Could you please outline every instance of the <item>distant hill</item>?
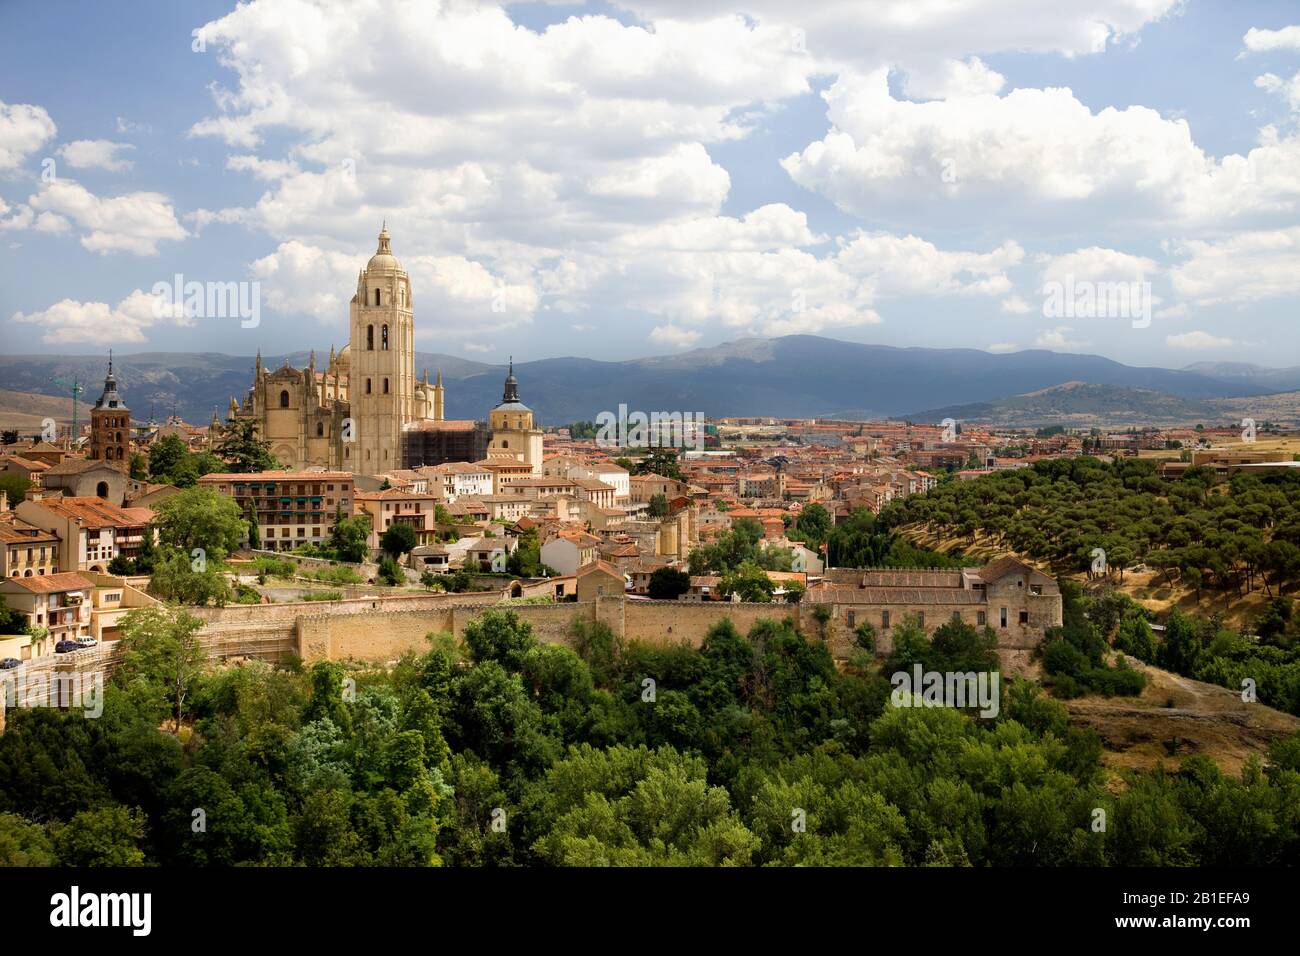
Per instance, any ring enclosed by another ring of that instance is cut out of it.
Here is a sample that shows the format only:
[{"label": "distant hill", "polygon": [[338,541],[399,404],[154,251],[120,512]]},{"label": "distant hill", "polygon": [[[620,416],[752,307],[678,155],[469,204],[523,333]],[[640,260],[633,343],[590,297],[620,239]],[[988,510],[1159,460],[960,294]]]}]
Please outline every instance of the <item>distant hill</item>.
[{"label": "distant hill", "polygon": [[[1194,402],[1211,398],[1260,394],[1278,390],[1253,384],[1239,370],[1227,379],[1204,371],[1132,367],[1102,357],[1033,350],[1000,355],[972,349],[903,348],[846,342],[815,336],[789,336],[770,339],[750,338],[673,355],[624,361],[600,361],[572,357],[515,363],[522,397],[547,425],[590,419],[625,402],[633,410],[695,411],[712,416],[737,415],[864,418],[908,415],[918,409],[939,409],[991,402],[1072,382],[1150,390]],[[205,423],[216,408],[223,417],[231,395],[242,399],[251,381],[253,358],[212,353],[143,353],[117,356],[115,368],[124,397],[136,418],[161,417],[175,408],[191,423]],[[442,371],[447,388],[447,417],[481,419],[500,398],[505,368],[435,353],[417,353],[416,370]],[[74,375],[87,385],[87,397],[96,397],[106,369],[103,356],[27,356],[0,356],[0,388],[59,395],[54,378],[70,381]],[[306,364],[306,351],[286,356],[264,356],[265,365]],[[326,357],[317,350],[318,366]]]},{"label": "distant hill", "polygon": [[1191,399],[1150,389],[1076,382],[1067,382],[1053,387],[991,401],[921,410],[905,417],[918,421],[940,421],[945,418],[972,423],[995,423],[1017,427],[1040,427],[1054,425],[1070,427],[1093,427],[1166,426],[1239,422],[1243,416],[1253,417],[1258,422],[1294,423],[1300,420],[1300,391],[1273,395]]},{"label": "distant hill", "polygon": [[[18,429],[25,434],[41,430],[43,419],[52,418],[61,425],[71,422],[72,408],[71,396],[59,397],[4,389],[0,389],[0,429]],[[91,405],[79,401],[77,414],[80,422],[87,424],[90,420]]]}]

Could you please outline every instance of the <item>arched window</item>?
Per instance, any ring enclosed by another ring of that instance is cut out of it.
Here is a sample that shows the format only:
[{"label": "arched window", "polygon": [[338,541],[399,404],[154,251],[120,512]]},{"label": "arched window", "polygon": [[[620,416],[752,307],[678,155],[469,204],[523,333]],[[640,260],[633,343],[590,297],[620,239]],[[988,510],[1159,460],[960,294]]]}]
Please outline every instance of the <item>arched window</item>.
[{"label": "arched window", "polygon": [[375,290],[375,305],[377,306],[381,305],[381,290],[377,288]]},{"label": "arched window", "polygon": [[383,394],[389,394],[389,379],[384,377],[383,384]]},{"label": "arched window", "polygon": [[365,387],[366,394],[372,394],[372,386],[371,379],[367,378],[366,381],[366,389]]},{"label": "arched window", "polygon": [[373,325],[369,325],[367,328],[367,350],[374,350],[374,332]]},{"label": "arched window", "polygon": [[316,426],[316,431],[317,437],[324,437],[324,427],[322,422],[318,422]]},{"label": "arched window", "polygon": [[280,394],[280,408],[289,408],[289,394],[287,390],[282,390]]},{"label": "arched window", "polygon": [[389,349],[389,342],[388,325],[384,324],[381,328],[381,350],[385,351]]},{"label": "arched window", "polygon": [[96,489],[96,496],[102,499],[107,499],[109,496],[109,487],[107,482],[98,482]]},{"label": "arched window", "polygon": [[508,448],[508,441],[503,440],[502,445],[503,448]]},{"label": "arched window", "polygon": [[123,439],[122,438],[122,434],[120,431],[116,433],[116,442],[121,443]]}]

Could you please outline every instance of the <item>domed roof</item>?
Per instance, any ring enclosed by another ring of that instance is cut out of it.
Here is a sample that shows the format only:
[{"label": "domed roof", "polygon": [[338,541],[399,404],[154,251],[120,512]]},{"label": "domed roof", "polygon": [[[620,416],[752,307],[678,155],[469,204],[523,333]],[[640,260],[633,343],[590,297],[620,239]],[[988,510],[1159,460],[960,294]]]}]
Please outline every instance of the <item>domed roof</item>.
[{"label": "domed roof", "polygon": [[344,345],[337,355],[337,364],[342,367],[350,367],[350,343]]},{"label": "domed roof", "polygon": [[378,250],[370,259],[366,267],[367,271],[402,271],[400,261],[391,252],[389,235],[387,231],[385,221],[378,238]]}]

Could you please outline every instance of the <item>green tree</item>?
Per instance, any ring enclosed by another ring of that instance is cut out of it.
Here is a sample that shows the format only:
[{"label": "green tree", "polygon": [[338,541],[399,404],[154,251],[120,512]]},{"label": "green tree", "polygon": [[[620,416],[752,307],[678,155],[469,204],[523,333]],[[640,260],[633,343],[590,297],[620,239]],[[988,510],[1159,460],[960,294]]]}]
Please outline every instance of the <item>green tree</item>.
[{"label": "green tree", "polygon": [[157,504],[153,524],[161,546],[180,550],[191,558],[195,549],[202,550],[206,562],[218,564],[243,544],[248,535],[248,522],[233,499],[208,488],[189,488],[170,496]]},{"label": "green tree", "polygon": [[206,651],[197,635],[204,623],[183,609],[165,605],[154,605],[128,612],[121,625],[121,637],[123,653],[123,674],[127,683],[143,687],[147,692],[160,694],[169,704],[174,724],[172,733],[179,733],[180,722],[184,719],[190,694],[204,672],[207,662]]},{"label": "green tree", "polygon": [[359,563],[365,560],[369,552],[367,544],[371,528],[369,515],[361,514],[351,517],[344,517],[341,507],[336,513],[330,537],[330,546],[340,560],[353,563]]},{"label": "green tree", "polygon": [[745,562],[735,569],[724,574],[720,584],[720,589],[723,595],[729,598],[734,594],[739,594],[742,601],[753,602],[770,602],[774,585],[764,570],[752,562]]},{"label": "green tree", "polygon": [[11,508],[23,501],[27,491],[32,487],[32,481],[20,474],[5,474],[0,476],[0,491],[6,495]]},{"label": "green tree", "polygon": [[651,496],[648,505],[648,512],[649,517],[658,519],[667,517],[669,514],[669,506],[666,496],[662,494],[656,494]]},{"label": "green tree", "polygon": [[177,435],[166,435],[152,442],[149,448],[149,478],[156,482],[175,483],[174,477],[190,457],[189,449],[185,442]]},{"label": "green tree", "polygon": [[270,450],[270,444],[257,436],[258,423],[252,418],[237,418],[226,425],[215,450],[218,455],[227,462],[230,471],[240,473],[253,473],[274,470],[281,466]]},{"label": "green tree", "polygon": [[797,530],[814,551],[819,544],[824,543],[831,527],[832,523],[831,515],[824,506],[818,503],[810,503],[803,508],[797,519]]},{"label": "green tree", "polygon": [[661,600],[675,600],[690,589],[690,575],[686,572],[676,568],[665,566],[656,569],[650,576],[648,587],[648,594],[651,598]]},{"label": "green tree", "polygon": [[396,559],[389,554],[385,554],[380,560],[378,567],[378,576],[381,582],[388,586],[399,586],[405,582],[405,575]]},{"label": "green tree", "polygon": [[141,845],[145,837],[146,817],[140,810],[115,805],[80,811],[66,824],[55,828],[54,845],[60,865],[67,867],[108,866],[118,867],[143,865],[146,861]]},{"label": "green tree", "polygon": [[398,558],[402,555],[410,552],[417,545],[417,537],[413,528],[407,523],[394,521],[385,531],[380,539],[380,546],[383,551],[394,558]]}]

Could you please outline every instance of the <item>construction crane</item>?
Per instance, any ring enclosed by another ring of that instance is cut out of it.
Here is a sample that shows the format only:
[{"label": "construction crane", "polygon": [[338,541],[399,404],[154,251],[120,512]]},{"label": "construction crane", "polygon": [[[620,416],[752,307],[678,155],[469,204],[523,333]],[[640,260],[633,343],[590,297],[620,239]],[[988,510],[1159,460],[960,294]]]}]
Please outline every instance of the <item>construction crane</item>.
[{"label": "construction crane", "polygon": [[73,381],[69,383],[56,378],[50,378],[54,383],[62,387],[70,390],[72,399],[72,428],[69,441],[69,451],[73,450],[78,437],[78,397],[85,391],[74,375]]}]

